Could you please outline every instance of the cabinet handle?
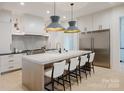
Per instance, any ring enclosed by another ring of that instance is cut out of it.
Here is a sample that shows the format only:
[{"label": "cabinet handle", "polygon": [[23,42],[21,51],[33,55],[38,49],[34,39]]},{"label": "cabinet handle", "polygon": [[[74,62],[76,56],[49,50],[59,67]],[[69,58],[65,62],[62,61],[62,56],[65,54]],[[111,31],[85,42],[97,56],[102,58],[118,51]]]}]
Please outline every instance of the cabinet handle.
[{"label": "cabinet handle", "polygon": [[9,69],[12,68],[14,68],[14,66],[10,66]]},{"label": "cabinet handle", "polygon": [[10,22],[12,22],[12,19],[10,19]]},{"label": "cabinet handle", "polygon": [[9,62],[13,62],[15,60],[9,60]]},{"label": "cabinet handle", "polygon": [[13,57],[13,55],[9,55],[8,57]]}]

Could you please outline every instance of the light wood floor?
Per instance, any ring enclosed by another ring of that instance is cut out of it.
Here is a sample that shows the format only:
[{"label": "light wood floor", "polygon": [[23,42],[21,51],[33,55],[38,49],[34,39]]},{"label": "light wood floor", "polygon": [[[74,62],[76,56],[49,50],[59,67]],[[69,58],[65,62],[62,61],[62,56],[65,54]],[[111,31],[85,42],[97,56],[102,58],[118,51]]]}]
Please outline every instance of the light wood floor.
[{"label": "light wood floor", "polygon": [[[99,67],[95,67],[95,74],[92,73],[91,78],[89,75],[86,81],[86,79],[84,75],[81,76],[83,76],[82,80],[82,84],[81,82],[78,86],[76,82],[72,85],[72,90],[74,91],[78,91],[89,90],[87,91],[94,90],[124,90],[124,73],[123,71],[119,72],[116,71],[116,72],[111,69],[108,69]],[[12,91],[23,91],[27,90],[26,88],[22,87],[21,81],[22,83],[21,74],[22,76],[21,71],[22,70],[18,71],[17,71],[5,74],[0,76],[0,90],[2,91],[6,91],[4,90],[9,91],[7,90]],[[69,90],[69,88],[65,89],[68,90]]]}]

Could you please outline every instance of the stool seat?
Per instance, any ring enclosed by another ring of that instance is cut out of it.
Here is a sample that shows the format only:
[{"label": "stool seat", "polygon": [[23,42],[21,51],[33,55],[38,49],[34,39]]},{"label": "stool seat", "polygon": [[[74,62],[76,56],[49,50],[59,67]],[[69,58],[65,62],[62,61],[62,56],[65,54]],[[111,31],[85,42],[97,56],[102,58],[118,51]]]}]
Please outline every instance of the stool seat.
[{"label": "stool seat", "polygon": [[[51,81],[49,83],[45,84],[45,89],[49,90],[51,90],[46,87],[47,86],[50,84],[52,84],[52,91],[53,91],[55,87],[54,86],[54,82],[56,82],[62,85],[65,91],[64,77],[63,75],[64,73],[64,69],[66,61],[64,60],[65,61],[61,61],[53,64],[53,67],[45,71],[45,76],[51,78]],[[63,81],[63,83],[60,82],[56,80],[57,78],[61,77]]]},{"label": "stool seat", "polygon": [[51,78],[52,72],[52,68],[48,69],[50,70],[45,71],[45,76],[49,77],[50,78]]},{"label": "stool seat", "polygon": [[64,70],[68,70],[69,64],[66,64]]}]

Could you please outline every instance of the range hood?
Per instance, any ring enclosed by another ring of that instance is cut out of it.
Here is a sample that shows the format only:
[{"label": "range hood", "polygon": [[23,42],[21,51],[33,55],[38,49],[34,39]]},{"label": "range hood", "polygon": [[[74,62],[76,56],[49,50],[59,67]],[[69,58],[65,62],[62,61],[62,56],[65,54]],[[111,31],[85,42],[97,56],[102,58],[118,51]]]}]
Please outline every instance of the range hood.
[{"label": "range hood", "polygon": [[28,34],[23,32],[24,33],[12,33],[12,35],[23,36],[44,36],[48,37],[50,35],[47,33],[43,33],[39,34],[29,33]]}]

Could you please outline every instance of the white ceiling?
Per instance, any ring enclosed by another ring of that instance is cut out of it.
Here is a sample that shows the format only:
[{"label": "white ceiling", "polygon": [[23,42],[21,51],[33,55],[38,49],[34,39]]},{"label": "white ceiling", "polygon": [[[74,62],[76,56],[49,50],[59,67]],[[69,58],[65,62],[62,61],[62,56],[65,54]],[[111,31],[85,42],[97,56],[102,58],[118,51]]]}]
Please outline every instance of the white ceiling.
[{"label": "white ceiling", "polygon": [[[43,17],[45,20],[49,20],[49,15],[50,17],[53,13],[53,3],[51,2],[25,2],[25,5],[23,6],[22,7],[18,1],[18,3],[14,2],[4,3],[1,2],[0,4],[0,8],[2,8],[10,10],[17,13],[27,13]],[[106,2],[76,2],[74,6],[74,17],[77,17],[89,14],[95,12],[105,9],[110,8],[121,4],[123,3],[112,2],[114,3]],[[70,4],[69,2],[63,3],[65,2],[58,2],[60,3],[56,3],[56,14],[60,16],[62,20],[64,20],[63,17],[64,16],[66,16],[66,19],[70,18]],[[50,14],[47,14],[46,11],[49,10],[50,12]]]}]

